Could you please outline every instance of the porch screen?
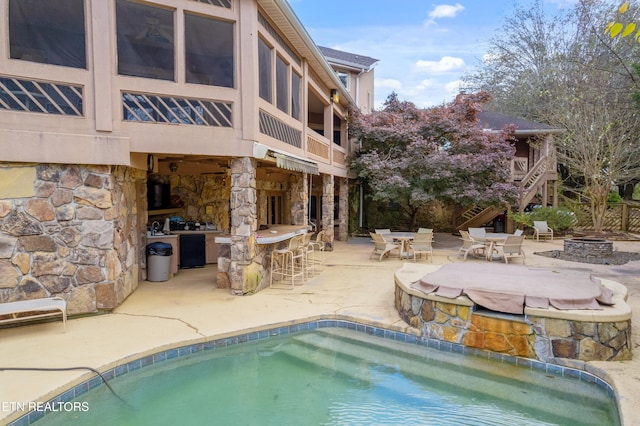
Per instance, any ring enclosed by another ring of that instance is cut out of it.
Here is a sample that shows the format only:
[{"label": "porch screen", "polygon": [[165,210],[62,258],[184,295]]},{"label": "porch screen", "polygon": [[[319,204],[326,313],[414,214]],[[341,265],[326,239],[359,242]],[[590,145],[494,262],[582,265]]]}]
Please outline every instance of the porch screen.
[{"label": "porch screen", "polygon": [[185,14],[185,39],[186,61],[186,82],[192,83],[228,87],[234,87],[234,23],[189,14]]},{"label": "porch screen", "polygon": [[174,36],[174,11],[168,10],[124,0],[116,0],[116,16],[118,63],[118,74],[166,80],[174,80],[175,59]]},{"label": "porch screen", "polygon": [[10,58],[42,63],[79,68],[86,68],[86,52],[84,0],[9,0],[9,36]]}]

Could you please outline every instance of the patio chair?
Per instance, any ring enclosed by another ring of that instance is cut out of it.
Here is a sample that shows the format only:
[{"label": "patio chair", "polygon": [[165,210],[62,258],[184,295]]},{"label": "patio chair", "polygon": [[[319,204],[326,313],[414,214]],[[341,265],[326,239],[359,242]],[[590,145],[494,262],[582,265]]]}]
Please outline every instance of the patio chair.
[{"label": "patio chair", "polygon": [[431,233],[421,233],[419,232],[414,235],[413,239],[410,243],[409,247],[413,253],[413,261],[415,262],[418,254],[424,253],[428,256],[431,256],[431,261],[433,264],[433,248],[432,250],[433,234]]},{"label": "patio chair", "polygon": [[433,229],[429,228],[419,228],[417,232],[418,233],[433,233]]},{"label": "patio chair", "polygon": [[515,236],[519,236],[523,235],[524,231],[520,229],[518,229],[514,231],[513,235]]},{"label": "patio chair", "polygon": [[375,233],[370,233],[371,238],[373,239],[374,245],[374,249],[370,256],[370,258],[375,255],[379,255],[379,261],[381,261],[383,257],[387,256],[393,250],[400,250],[400,244],[387,242],[381,234]]},{"label": "patio chair", "polygon": [[382,235],[383,239],[388,242],[391,243],[393,242],[393,238],[390,236],[391,232],[391,230],[389,229],[375,229],[375,233],[381,235]]},{"label": "patio chair", "polygon": [[458,250],[458,255],[464,254],[463,260],[466,260],[467,256],[471,251],[473,255],[477,255],[478,251],[482,251],[483,254],[485,254],[486,248],[485,244],[476,242],[473,240],[467,231],[461,230],[460,232],[463,242],[463,246]]},{"label": "patio chair", "polygon": [[546,221],[534,221],[533,224],[534,230],[534,234],[536,238],[537,241],[539,241],[540,236],[545,237],[550,237],[551,241],[553,241],[553,229],[549,228]]},{"label": "patio chair", "polygon": [[522,249],[522,245],[524,240],[524,235],[518,236],[508,236],[504,243],[499,243],[495,246],[502,252],[502,256],[507,264],[508,262],[508,258],[518,257],[522,257],[524,265],[525,259],[525,254]]},{"label": "patio chair", "polygon": [[471,237],[483,237],[486,235],[486,231],[485,228],[468,228],[468,232]]}]

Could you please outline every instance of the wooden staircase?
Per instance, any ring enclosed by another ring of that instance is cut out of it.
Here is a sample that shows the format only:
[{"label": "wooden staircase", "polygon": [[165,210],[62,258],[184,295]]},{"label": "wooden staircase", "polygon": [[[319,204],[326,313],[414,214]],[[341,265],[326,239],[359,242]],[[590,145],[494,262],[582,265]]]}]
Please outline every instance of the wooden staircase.
[{"label": "wooden staircase", "polygon": [[465,230],[471,227],[479,227],[490,221],[504,212],[504,209],[500,209],[491,206],[483,208],[476,206],[464,211],[456,220],[456,230]]},{"label": "wooden staircase", "polygon": [[[536,162],[532,168],[522,180],[519,185],[520,189],[520,196],[519,205],[520,211],[523,211],[526,206],[531,202],[539,191],[539,190],[546,182],[546,176],[550,162],[548,156],[543,156]],[[542,204],[546,205],[546,201]]]},{"label": "wooden staircase", "polygon": [[[540,189],[546,182],[550,161],[549,156],[543,156],[537,161],[529,172],[524,176],[519,185],[520,191],[519,207],[521,212],[535,198]],[[462,212],[456,219],[456,230],[468,229],[470,227],[479,227],[487,223],[499,215],[503,213],[504,209],[500,209],[496,207],[487,207],[485,208],[476,206]]]}]

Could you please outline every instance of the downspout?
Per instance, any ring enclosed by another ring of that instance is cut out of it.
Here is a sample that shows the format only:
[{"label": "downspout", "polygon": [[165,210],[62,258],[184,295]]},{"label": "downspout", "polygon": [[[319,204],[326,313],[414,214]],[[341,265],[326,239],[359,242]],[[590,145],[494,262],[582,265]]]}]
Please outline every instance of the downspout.
[{"label": "downspout", "polygon": [[366,71],[367,70],[363,68],[360,72],[356,77],[355,99],[356,106],[359,108],[359,82],[360,76],[364,74]]},{"label": "downspout", "polygon": [[[363,229],[363,202],[364,198],[362,181],[359,185],[360,192],[359,213],[359,229]],[[359,109],[359,82],[360,76],[366,72],[366,69],[363,68],[360,72],[356,77],[355,99],[356,105]],[[362,142],[360,139],[358,142],[358,148],[360,152],[362,146]]]}]

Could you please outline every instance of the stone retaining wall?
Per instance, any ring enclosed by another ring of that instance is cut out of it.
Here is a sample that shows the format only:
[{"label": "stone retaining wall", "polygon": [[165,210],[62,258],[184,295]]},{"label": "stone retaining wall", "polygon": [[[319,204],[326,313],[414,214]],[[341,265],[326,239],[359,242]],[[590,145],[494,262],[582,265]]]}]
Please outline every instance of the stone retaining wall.
[{"label": "stone retaining wall", "polygon": [[611,322],[584,322],[525,315],[519,316],[488,312],[478,312],[474,304],[449,303],[411,294],[396,283],[395,298],[395,306],[403,320],[420,331],[423,336],[469,347],[550,362],[557,358],[575,359],[585,361],[615,361],[631,359],[631,321]]},{"label": "stone retaining wall", "polygon": [[68,314],[88,313],[116,307],[137,287],[139,263],[142,256],[138,250],[145,236],[138,230],[138,213],[135,200],[145,198],[145,172],[125,167],[60,165],[5,164],[0,166],[0,295],[0,302],[4,302],[54,296],[60,296],[67,300]]}]

